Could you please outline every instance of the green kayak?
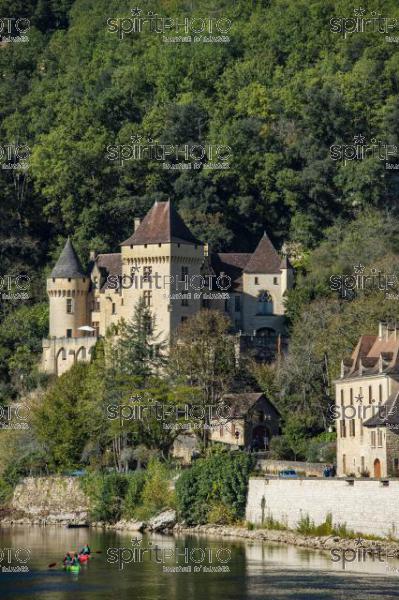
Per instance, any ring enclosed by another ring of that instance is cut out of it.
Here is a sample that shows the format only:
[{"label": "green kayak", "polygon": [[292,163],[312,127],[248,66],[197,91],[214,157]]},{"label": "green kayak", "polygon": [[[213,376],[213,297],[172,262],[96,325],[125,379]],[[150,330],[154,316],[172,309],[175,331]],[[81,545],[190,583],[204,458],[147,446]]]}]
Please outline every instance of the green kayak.
[{"label": "green kayak", "polygon": [[67,565],[63,568],[67,571],[69,571],[77,573],[80,571],[80,565]]}]

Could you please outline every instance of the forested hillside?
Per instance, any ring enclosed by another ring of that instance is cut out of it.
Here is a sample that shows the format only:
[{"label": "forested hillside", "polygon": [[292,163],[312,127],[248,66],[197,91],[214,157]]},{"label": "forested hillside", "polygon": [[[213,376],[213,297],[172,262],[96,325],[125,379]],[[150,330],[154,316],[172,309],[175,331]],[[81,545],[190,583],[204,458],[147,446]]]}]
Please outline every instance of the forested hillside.
[{"label": "forested hillside", "polygon": [[[251,251],[265,228],[279,249],[284,241],[296,242],[301,249],[303,276],[289,306],[293,324],[300,321],[303,307],[331,293],[324,287],[330,274],[328,253],[318,248],[331,248],[338,228],[341,238],[370,210],[371,219],[397,221],[398,171],[385,169],[385,161],[369,154],[362,160],[332,160],[331,145],[352,145],[354,136],[398,146],[398,122],[399,48],[381,33],[341,34],[331,30],[330,18],[351,18],[358,7],[343,0],[163,0],[137,3],[144,16],[150,11],[162,16],[231,19],[228,43],[164,43],[161,34],[147,30],[122,36],[111,32],[106,20],[132,16],[133,5],[125,0],[0,0],[0,14],[30,19],[29,42],[0,45],[0,123],[2,144],[23,143],[30,147],[29,168],[25,171],[0,169],[0,242],[3,274],[27,272],[32,279],[30,307],[3,301],[0,312],[6,320],[0,330],[2,375],[20,378],[27,358],[38,355],[40,337],[46,331],[45,305],[34,305],[45,300],[45,276],[67,235],[71,235],[83,262],[87,262],[89,250],[118,251],[118,244],[131,233],[134,216],[143,215],[156,199],[170,198],[196,234],[215,249]],[[130,160],[121,165],[107,158],[108,145],[129,143],[133,135],[171,145],[200,144],[227,145],[232,149],[228,169],[179,171],[165,170],[157,160]],[[362,3],[366,16],[375,10],[383,16],[399,19],[399,6],[395,0]],[[393,235],[381,247],[385,253],[394,252]],[[347,347],[359,333],[354,325]],[[340,353],[335,345],[334,365]]]}]

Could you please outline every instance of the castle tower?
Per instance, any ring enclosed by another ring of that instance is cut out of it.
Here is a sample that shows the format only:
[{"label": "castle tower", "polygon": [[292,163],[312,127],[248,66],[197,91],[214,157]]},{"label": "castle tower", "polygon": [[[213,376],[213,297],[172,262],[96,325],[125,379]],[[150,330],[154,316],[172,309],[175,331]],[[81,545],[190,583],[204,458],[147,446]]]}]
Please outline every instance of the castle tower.
[{"label": "castle tower", "polygon": [[80,326],[88,325],[88,312],[87,299],[89,287],[89,278],[84,272],[69,237],[63,250],[47,281],[47,291],[49,298],[50,323],[49,328],[49,337],[71,338],[81,337],[85,334],[78,330]]},{"label": "castle tower", "polygon": [[243,270],[243,289],[244,295],[243,328],[246,333],[254,332],[258,335],[273,337],[284,332],[284,317],[285,309],[283,301],[283,293],[291,286],[290,275],[290,267],[287,260],[282,261],[265,231],[254,252]]},{"label": "castle tower", "polygon": [[[161,334],[160,340],[169,341],[171,333],[180,323],[200,309],[200,298],[194,298],[195,289],[191,284],[198,285],[204,255],[204,248],[202,243],[194,237],[170,202],[156,202],[130,237],[121,244],[122,266],[122,275],[125,281],[132,281],[131,287],[122,289],[123,299],[123,317],[128,320],[132,318],[135,306],[140,297],[144,297],[155,319],[154,335]],[[188,287],[183,283],[188,281]]]}]

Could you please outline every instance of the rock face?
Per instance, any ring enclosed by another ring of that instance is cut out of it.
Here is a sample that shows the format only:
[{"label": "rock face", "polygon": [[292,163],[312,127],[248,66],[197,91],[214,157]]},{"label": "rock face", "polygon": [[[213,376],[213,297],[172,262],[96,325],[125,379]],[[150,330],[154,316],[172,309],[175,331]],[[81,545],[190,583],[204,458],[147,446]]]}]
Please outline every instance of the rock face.
[{"label": "rock face", "polygon": [[[81,488],[77,477],[61,477],[26,478],[16,486],[10,508],[12,514],[20,516],[23,521],[38,524],[65,524],[70,523],[83,524],[87,522],[89,511],[89,501]],[[8,517],[2,522],[18,522],[14,519]]]},{"label": "rock face", "polygon": [[147,529],[150,531],[155,531],[172,530],[176,523],[176,510],[169,509],[150,519],[147,525]]}]

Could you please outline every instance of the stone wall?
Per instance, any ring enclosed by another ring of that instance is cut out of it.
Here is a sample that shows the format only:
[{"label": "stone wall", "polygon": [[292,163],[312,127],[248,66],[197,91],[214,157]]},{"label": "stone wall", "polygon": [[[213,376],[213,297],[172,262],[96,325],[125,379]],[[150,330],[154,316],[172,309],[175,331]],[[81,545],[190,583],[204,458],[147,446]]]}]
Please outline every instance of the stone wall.
[{"label": "stone wall", "polygon": [[16,486],[11,504],[11,511],[16,513],[20,516],[39,522],[56,523],[83,522],[88,518],[89,504],[88,499],[81,490],[78,478],[70,477],[28,477]]},{"label": "stone wall", "polygon": [[386,482],[370,479],[357,479],[350,481],[342,479],[299,479],[295,480],[252,478],[249,485],[246,513],[246,521],[260,524],[262,520],[262,497],[265,497],[264,518],[270,515],[275,519],[286,524],[290,528],[295,528],[301,517],[307,515],[317,524],[324,522],[328,513],[332,514],[334,524],[345,523],[348,529],[367,534],[385,536],[392,534],[397,538],[399,533],[399,480],[391,480]]}]

